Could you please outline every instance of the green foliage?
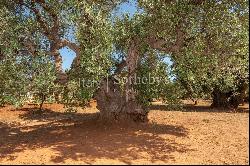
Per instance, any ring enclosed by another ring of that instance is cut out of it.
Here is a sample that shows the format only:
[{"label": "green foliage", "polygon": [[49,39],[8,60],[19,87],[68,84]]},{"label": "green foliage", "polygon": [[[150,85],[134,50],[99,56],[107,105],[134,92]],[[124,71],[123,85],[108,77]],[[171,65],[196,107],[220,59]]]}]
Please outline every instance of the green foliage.
[{"label": "green foliage", "polygon": [[[174,69],[178,80],[186,90],[186,94],[193,98],[208,98],[215,89],[219,90],[224,93],[232,91],[236,93],[240,85],[244,82],[248,84],[249,56],[248,48],[249,35],[248,26],[246,23],[248,12],[247,7],[244,1],[238,3],[231,1],[218,3],[212,2],[204,3],[201,8],[202,10],[201,17],[204,18],[195,21],[197,27],[189,29],[188,33],[195,36],[190,43],[187,43],[186,47],[181,51],[182,56],[174,57],[175,64]],[[198,30],[199,26],[202,30]]]},{"label": "green foliage", "polygon": [[135,88],[138,92],[138,96],[139,102],[143,103],[143,105],[149,105],[153,99],[157,99],[157,100],[161,99],[165,100],[167,96],[169,97],[173,97],[172,94],[168,94],[166,90],[170,85],[171,84],[172,84],[169,78],[170,74],[169,71],[169,67],[163,60],[163,59],[162,55],[157,54],[157,52],[151,51],[152,52],[148,52],[146,56],[142,59],[140,64],[137,70],[137,76],[136,74],[137,79],[135,83]]},{"label": "green foliage", "polygon": [[112,64],[111,57],[110,57],[112,50],[112,27],[106,15],[103,11],[94,9],[93,6],[88,6],[86,5],[84,9],[86,13],[82,16],[86,19],[79,23],[80,25],[77,37],[80,42],[81,53],[78,65],[73,67],[69,72],[69,75],[71,80],[69,83],[68,88],[72,88],[72,84],[74,84],[74,91],[74,95],[70,95],[76,97],[77,100],[82,101],[86,101],[90,100],[93,96],[93,94],[98,87],[100,81],[109,74],[110,69]]},{"label": "green foliage", "polygon": [[42,103],[48,95],[53,95],[53,91],[55,78],[55,74],[53,62],[47,57],[43,55],[35,57],[28,56],[24,56],[11,58],[6,57],[2,60],[0,65],[1,71],[1,97],[3,98],[2,103],[8,103],[13,104],[16,106],[20,106],[26,102],[29,97],[33,97],[38,103]]},{"label": "green foliage", "polygon": [[[183,0],[175,1],[145,0],[138,0],[138,8],[142,9],[131,18],[127,15],[111,19],[111,11],[124,0],[110,1],[83,1],[71,0],[60,3],[56,0],[45,1],[52,11],[48,12],[46,7],[41,7],[40,15],[41,19],[37,18],[31,10],[34,5],[31,1],[25,0],[21,2],[4,0],[0,2],[0,27],[9,27],[0,29],[0,104],[9,103],[18,106],[23,104],[28,98],[27,94],[31,94],[37,102],[42,103],[47,99],[53,101],[54,93],[58,91],[62,96],[62,102],[69,107],[86,104],[93,96],[101,81],[106,77],[114,76],[114,70],[116,64],[125,61],[132,41],[136,41],[139,56],[139,60],[136,73],[138,78],[146,78],[144,83],[135,84],[134,88],[138,91],[138,101],[144,105],[149,105],[149,99],[162,99],[171,106],[178,102],[181,96],[186,94],[193,98],[209,98],[215,89],[225,92],[233,91],[236,93],[242,83],[248,84],[249,57],[248,46],[249,37],[248,13],[248,1],[244,0],[206,1]],[[57,40],[75,35],[75,40],[79,47],[80,53],[72,67],[67,73],[68,81],[65,85],[58,85],[54,82],[58,76],[55,72],[55,62],[48,54],[53,44],[50,40],[51,36],[47,35],[42,21],[51,29],[55,25],[59,26]],[[167,56],[173,60],[172,74],[163,59]],[[34,42],[34,53],[27,49],[28,40]],[[128,72],[125,66],[121,75],[127,77]],[[171,74],[176,76],[174,82],[169,79]],[[150,77],[158,80],[153,83],[150,82]],[[155,39],[154,43],[149,42],[151,38]],[[53,20],[54,16],[58,17],[57,21]]]},{"label": "green foliage", "polygon": [[30,77],[29,82],[29,92],[32,92],[35,101],[41,104],[50,96],[52,96],[56,86],[55,82],[56,78],[55,67],[53,61],[50,57],[44,55],[40,55],[40,56],[33,57],[29,59],[29,72],[28,72]]}]

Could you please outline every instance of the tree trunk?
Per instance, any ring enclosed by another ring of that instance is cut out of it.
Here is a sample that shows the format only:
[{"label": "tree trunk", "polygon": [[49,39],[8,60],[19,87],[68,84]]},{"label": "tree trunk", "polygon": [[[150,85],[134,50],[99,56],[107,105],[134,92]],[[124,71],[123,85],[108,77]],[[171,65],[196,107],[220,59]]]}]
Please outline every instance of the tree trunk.
[{"label": "tree trunk", "polygon": [[211,105],[212,108],[230,108],[237,109],[237,108],[241,102],[241,98],[240,95],[235,95],[234,97],[233,92],[224,93],[217,90],[216,89],[213,93],[213,103]]},{"label": "tree trunk", "polygon": [[[63,73],[62,64],[62,57],[59,52],[58,50],[54,50],[53,53],[53,55],[55,59],[55,64],[56,74],[56,78],[55,82],[62,86],[66,84],[68,80],[68,77],[66,73],[64,71]],[[55,91],[55,101],[58,103],[60,103],[60,95],[61,91]]]},{"label": "tree trunk", "polygon": [[42,112],[42,107],[46,98],[47,97],[43,94],[41,94],[41,103],[39,105],[39,111]]},{"label": "tree trunk", "polygon": [[249,101],[247,94],[247,92],[248,88],[249,88],[247,83],[246,82],[242,82],[241,86],[239,88],[240,100],[240,104],[244,105],[244,101]]},{"label": "tree trunk", "polygon": [[67,81],[67,75],[64,71],[63,73],[62,64],[62,57],[59,52],[60,51],[55,51],[54,55],[55,61],[55,65],[57,77],[57,80],[56,81],[60,84],[65,84]]},{"label": "tree trunk", "polygon": [[232,91],[225,93],[221,92],[219,89],[215,89],[213,92],[213,102],[211,106],[211,107],[216,108],[232,108],[237,109],[239,105],[240,104],[244,104],[244,98],[246,97],[246,93],[248,86],[248,84],[244,81],[243,81],[238,85],[238,89],[236,91]]},{"label": "tree trunk", "polygon": [[121,121],[126,121],[143,122],[147,121],[147,117],[148,111],[134,99],[127,100],[126,93],[121,90],[120,85],[116,84],[115,80],[112,78],[108,78],[110,79],[105,79],[101,82],[101,86],[100,87],[95,95],[95,99],[97,100],[97,109],[99,109],[101,113],[101,116],[110,120]]},{"label": "tree trunk", "polygon": [[[138,64],[139,58],[138,43],[139,42],[135,39],[131,41],[126,60],[126,64],[127,70],[125,73],[127,74],[127,81],[125,85],[123,91],[119,85],[112,77],[106,80],[103,80],[100,87],[97,92],[96,97],[97,103],[97,107],[100,111],[103,116],[109,118],[116,120],[132,120],[136,122],[143,122],[147,121],[147,117],[148,111],[139,103],[137,99],[138,95],[134,89],[133,86],[135,82],[134,78]],[[119,71],[121,70],[116,70]]]}]

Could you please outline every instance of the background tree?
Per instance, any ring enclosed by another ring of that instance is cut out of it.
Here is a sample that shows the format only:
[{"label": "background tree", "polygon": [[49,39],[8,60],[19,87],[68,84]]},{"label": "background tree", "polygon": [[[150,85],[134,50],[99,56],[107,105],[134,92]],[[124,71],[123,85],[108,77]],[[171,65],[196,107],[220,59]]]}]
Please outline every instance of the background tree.
[{"label": "background tree", "polygon": [[[60,48],[67,47],[73,50],[77,54],[76,59],[79,59],[80,53],[77,37],[75,32],[80,26],[80,20],[84,25],[84,21],[88,22],[88,19],[82,19],[88,12],[87,8],[91,7],[96,8],[100,8],[104,12],[109,12],[121,1],[77,1],[73,0],[69,1],[64,1],[58,4],[58,1],[32,0],[16,0],[12,1],[2,1],[0,5],[11,11],[3,17],[15,17],[18,24],[12,25],[11,26],[16,28],[20,26],[23,28],[17,33],[9,31],[10,36],[16,33],[16,42],[19,46],[19,50],[21,50],[27,54],[34,56],[34,57],[41,53],[41,54],[46,55],[50,55],[54,61],[57,75],[56,83],[62,87],[57,87],[56,96],[58,102],[59,100],[58,98],[63,88],[67,84],[68,80],[67,74],[63,71],[62,66],[62,58],[59,52]],[[84,29],[82,27],[78,29]]]},{"label": "background tree", "polygon": [[[204,3],[202,10],[203,14],[201,15],[203,19],[200,19],[200,32],[193,40],[193,42],[189,43],[182,52],[184,56],[174,58],[175,63],[175,71],[177,78],[192,97],[199,98],[212,96],[213,100],[212,107],[230,107],[237,108],[242,101],[246,92],[248,85],[248,68],[249,70],[248,62],[249,56],[248,49],[248,24],[246,24],[248,17],[247,1],[243,1],[240,3],[232,1],[228,2],[216,2]],[[214,9],[216,9],[217,13],[214,13]]]},{"label": "background tree", "polygon": [[50,56],[41,55],[33,57],[28,57],[30,58],[27,65],[29,68],[29,88],[28,90],[34,98],[35,101],[38,102],[39,106],[39,110],[42,111],[42,107],[45,101],[49,99],[49,97],[53,97],[56,87],[56,72],[54,63]]},{"label": "background tree", "polygon": [[34,50],[33,54],[28,50],[26,48],[21,38],[27,31],[27,27],[31,21],[28,20],[20,22],[21,19],[19,15],[15,15],[12,10],[9,10],[7,5],[3,5],[1,9],[2,21],[3,27],[9,27],[5,30],[1,31],[1,35],[0,39],[1,45],[0,74],[1,76],[0,81],[1,85],[0,92],[1,104],[10,103],[8,104],[13,104],[16,106],[21,106],[27,101],[29,97],[34,97],[40,100],[40,110],[42,106],[42,104],[48,95],[48,91],[53,87],[55,79],[54,64],[52,59],[46,55],[42,48],[44,43],[41,43],[41,37],[37,34],[32,36],[32,38],[36,44],[33,46]]},{"label": "background tree", "polygon": [[0,31],[0,104],[2,105],[6,103],[14,104],[17,106],[21,105],[24,100],[25,96],[25,91],[27,87],[26,85],[25,79],[22,75],[26,69],[26,67],[22,65],[23,58],[17,59],[17,55],[21,53],[19,51],[20,45],[18,41],[18,35],[20,34],[20,30],[23,27],[19,25],[16,17],[12,15],[11,11],[6,6],[1,4],[0,9],[0,16],[1,22],[0,20],[1,27],[5,27]]}]

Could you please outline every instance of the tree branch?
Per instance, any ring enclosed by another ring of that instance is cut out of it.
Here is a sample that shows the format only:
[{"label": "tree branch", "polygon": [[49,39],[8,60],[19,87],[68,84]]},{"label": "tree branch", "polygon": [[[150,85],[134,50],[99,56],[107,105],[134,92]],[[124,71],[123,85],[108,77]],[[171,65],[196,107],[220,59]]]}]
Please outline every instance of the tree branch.
[{"label": "tree branch", "polygon": [[114,74],[120,74],[125,66],[126,66],[126,61],[125,60],[121,60],[123,61],[119,63],[116,65],[116,71],[115,69]]},{"label": "tree branch", "polygon": [[75,43],[73,43],[65,39],[62,39],[60,42],[59,47],[62,48],[66,46],[68,47],[75,52],[77,56],[80,54],[80,50],[79,46]]},{"label": "tree branch", "polygon": [[[60,25],[59,25],[60,23],[58,17],[58,16],[55,11],[54,11],[52,7],[48,6],[44,0],[35,0],[37,3],[41,5],[48,14],[52,17],[54,24],[52,28],[51,29],[51,34],[55,34],[59,34],[59,29]],[[55,36],[57,35],[53,35]]]},{"label": "tree branch", "polygon": [[24,5],[29,8],[33,11],[39,24],[40,24],[43,29],[44,32],[46,36],[49,34],[50,30],[47,23],[45,21],[42,17],[42,16],[38,9],[34,7],[35,5],[34,1],[32,1],[31,4],[31,6],[29,6],[25,4]]},{"label": "tree branch", "polygon": [[[175,53],[179,52],[179,51],[184,44],[185,40],[185,33],[181,30],[180,23],[176,26],[176,41],[173,43],[168,42],[162,38],[157,38],[156,35],[151,35],[147,38],[146,39],[147,44],[154,49],[155,49],[168,53]],[[165,46],[169,45],[168,46],[168,47]]]}]

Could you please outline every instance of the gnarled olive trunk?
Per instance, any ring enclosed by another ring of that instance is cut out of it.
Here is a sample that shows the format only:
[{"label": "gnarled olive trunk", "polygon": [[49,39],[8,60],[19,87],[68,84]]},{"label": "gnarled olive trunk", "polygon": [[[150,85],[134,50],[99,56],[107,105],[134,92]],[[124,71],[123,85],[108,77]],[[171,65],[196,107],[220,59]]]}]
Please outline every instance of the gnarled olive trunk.
[{"label": "gnarled olive trunk", "polygon": [[218,91],[214,91],[212,95],[213,95],[213,103],[211,105],[212,108],[234,108],[236,109],[240,103],[239,101],[239,97],[237,96],[233,96],[233,93],[231,92],[225,93]]},{"label": "gnarled olive trunk", "polygon": [[239,104],[243,104],[244,102],[244,98],[246,97],[246,93],[248,85],[244,82],[243,83],[239,85],[238,90],[236,92],[232,91],[225,93],[226,92],[222,92],[218,89],[215,89],[212,94],[213,98],[213,102],[211,106],[211,107],[216,108],[234,108],[234,109],[238,108]]},{"label": "gnarled olive trunk", "polygon": [[[114,78],[108,78],[110,79],[105,79],[101,82],[101,86],[100,87],[97,91],[95,95],[95,98],[97,102],[97,109],[99,109],[102,117],[112,120],[123,121],[131,120],[137,122],[143,122],[147,121],[147,110],[134,99],[130,99],[128,100],[126,92],[122,91],[119,85],[115,82]],[[132,93],[134,92],[129,92]]]},{"label": "gnarled olive trunk", "polygon": [[[138,95],[133,87],[135,81],[133,80],[135,75],[139,59],[138,42],[135,38],[131,43],[128,52],[126,60],[126,65],[127,69],[126,74],[127,82],[122,90],[120,86],[112,76],[108,79],[102,81],[101,85],[96,94],[97,106],[103,116],[112,119],[121,121],[122,120],[132,120],[136,122],[143,122],[147,121],[147,117],[148,111],[139,103],[137,99]],[[121,71],[122,70],[116,70]]]}]

